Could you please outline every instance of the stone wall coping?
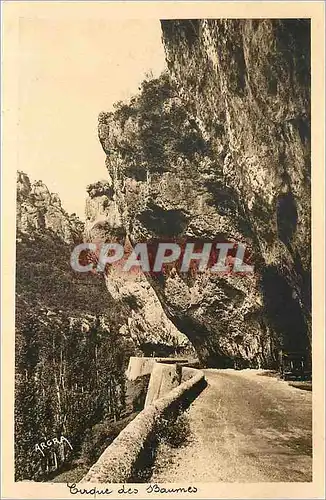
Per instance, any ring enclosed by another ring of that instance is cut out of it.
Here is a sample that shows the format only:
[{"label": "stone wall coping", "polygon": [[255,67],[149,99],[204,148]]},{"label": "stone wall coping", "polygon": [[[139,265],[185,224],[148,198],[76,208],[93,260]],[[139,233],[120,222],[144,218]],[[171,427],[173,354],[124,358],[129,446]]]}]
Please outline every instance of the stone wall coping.
[{"label": "stone wall coping", "polygon": [[205,382],[205,377],[203,371],[193,368],[184,368],[187,379],[178,386],[146,408],[141,411],[134,420],[127,425],[106,449],[80,482],[81,483],[89,482],[104,483],[121,483],[126,482],[133,476],[134,466],[139,456],[152,432],[154,432],[156,422],[165,412],[170,407],[174,404],[182,403],[190,392],[197,389],[201,393],[202,386]]}]

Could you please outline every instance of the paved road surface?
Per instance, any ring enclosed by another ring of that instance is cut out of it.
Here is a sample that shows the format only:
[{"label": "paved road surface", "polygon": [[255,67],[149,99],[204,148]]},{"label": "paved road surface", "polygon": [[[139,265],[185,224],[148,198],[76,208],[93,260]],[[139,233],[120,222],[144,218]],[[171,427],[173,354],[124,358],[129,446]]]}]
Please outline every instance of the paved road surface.
[{"label": "paved road surface", "polygon": [[263,376],[261,371],[253,370],[205,370],[208,386],[192,404],[187,414],[191,434],[187,444],[176,449],[164,443],[159,449],[151,482],[182,482],[189,481],[206,482],[210,481],[219,482],[271,482],[312,481],[311,393],[290,386],[286,383],[273,377]]}]

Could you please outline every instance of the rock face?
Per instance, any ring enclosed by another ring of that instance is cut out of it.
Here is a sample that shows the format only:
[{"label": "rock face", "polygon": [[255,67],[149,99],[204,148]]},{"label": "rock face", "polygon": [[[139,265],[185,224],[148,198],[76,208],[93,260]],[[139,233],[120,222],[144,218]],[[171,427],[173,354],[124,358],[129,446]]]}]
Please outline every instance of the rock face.
[{"label": "rock face", "polygon": [[256,273],[244,276],[231,275],[221,276],[206,273],[186,274],[173,270],[158,276],[148,278],[169,318],[190,339],[202,361],[211,366],[270,366],[277,363],[277,352],[282,347],[287,350],[309,350],[311,336],[310,247],[310,26],[308,20],[176,20],[161,22],[169,74],[142,84],[141,94],[111,113],[101,113],[99,119],[99,138],[106,154],[112,198],[121,232],[133,243],[144,240],[181,239],[211,242],[218,240],[245,243],[252,256]]},{"label": "rock face", "polygon": [[244,20],[161,22],[168,66],[203,132],[212,142],[226,182],[236,193],[245,213],[256,257],[260,289],[262,293],[266,318],[286,347],[293,349],[305,348],[311,338],[310,237],[310,22],[306,20]]},{"label": "rock face", "polygon": [[[125,323],[121,329],[121,334],[132,338],[135,343],[145,355],[165,355],[176,352],[181,349],[192,353],[193,351],[186,336],[181,333],[167,317],[154,291],[145,277],[142,273],[132,274],[121,272],[120,268],[111,267],[105,277],[107,288],[114,301],[120,302],[129,313]],[[107,242],[118,242],[126,245],[126,231],[122,224],[121,216],[114,198],[113,188],[106,182],[101,181],[88,187],[88,197],[86,201],[86,212],[85,239],[99,244]]]},{"label": "rock face", "polygon": [[27,175],[23,172],[17,172],[17,231],[32,236],[36,232],[44,230],[52,230],[54,234],[67,243],[72,243],[79,240],[83,230],[83,223],[79,220],[75,214],[70,215],[62,208],[60,199],[57,194],[50,193],[47,187],[42,181],[38,181],[32,184]]}]

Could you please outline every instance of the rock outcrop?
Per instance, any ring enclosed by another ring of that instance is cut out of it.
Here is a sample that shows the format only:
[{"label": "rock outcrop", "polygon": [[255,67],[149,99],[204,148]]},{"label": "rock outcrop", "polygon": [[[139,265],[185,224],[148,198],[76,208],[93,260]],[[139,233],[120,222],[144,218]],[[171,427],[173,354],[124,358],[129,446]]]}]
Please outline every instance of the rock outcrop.
[{"label": "rock outcrop", "polygon": [[[106,285],[110,295],[114,300],[122,304],[129,313],[125,323],[121,329],[121,334],[132,338],[136,345],[147,355],[166,355],[182,350],[193,351],[187,337],[179,331],[167,317],[152,287],[142,273],[122,273],[119,267],[111,267],[105,276]],[[106,182],[99,182],[88,186],[88,196],[86,203],[85,239],[99,245],[108,242],[118,242],[126,246],[126,230],[122,224],[121,217],[116,203],[113,197],[113,188]]]},{"label": "rock outcrop", "polygon": [[309,350],[311,334],[310,240],[310,26],[308,20],[162,20],[163,38],[169,72],[156,80],[143,82],[140,95],[110,113],[101,113],[99,119],[99,138],[106,154],[112,200],[123,239],[134,243],[145,240],[184,239],[195,241],[228,241],[245,243],[250,252],[255,269],[255,274],[219,276],[207,273],[183,274],[175,270],[148,278],[170,320],[190,339],[202,361],[212,366],[271,366],[277,363],[277,352],[282,347],[287,350]]},{"label": "rock outcrop", "polygon": [[28,176],[23,172],[17,172],[17,231],[30,236],[40,231],[50,230],[65,242],[69,244],[75,242],[80,241],[83,230],[83,224],[74,213],[70,215],[62,208],[60,199],[58,195],[50,192],[45,184],[41,181],[37,181],[31,184]]}]

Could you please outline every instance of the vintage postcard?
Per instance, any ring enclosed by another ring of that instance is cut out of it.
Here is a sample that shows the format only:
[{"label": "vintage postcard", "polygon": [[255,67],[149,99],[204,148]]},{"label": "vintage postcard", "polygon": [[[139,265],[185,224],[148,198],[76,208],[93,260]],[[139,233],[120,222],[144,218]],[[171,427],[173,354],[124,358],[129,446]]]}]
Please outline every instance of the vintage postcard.
[{"label": "vintage postcard", "polygon": [[324,261],[325,17],[324,2],[109,2],[3,1],[2,6],[2,460],[2,497],[10,499],[141,498],[324,498]]}]

